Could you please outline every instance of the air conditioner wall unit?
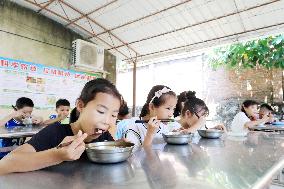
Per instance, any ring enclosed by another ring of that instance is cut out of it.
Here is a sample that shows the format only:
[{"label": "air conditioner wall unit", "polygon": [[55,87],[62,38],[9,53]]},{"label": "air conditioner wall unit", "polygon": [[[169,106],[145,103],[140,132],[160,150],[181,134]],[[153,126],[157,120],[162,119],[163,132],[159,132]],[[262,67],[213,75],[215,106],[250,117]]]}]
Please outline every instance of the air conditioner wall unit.
[{"label": "air conditioner wall unit", "polygon": [[87,69],[91,71],[105,72],[104,69],[104,48],[95,44],[79,39],[78,39],[72,42],[72,66],[76,68],[83,69]]}]

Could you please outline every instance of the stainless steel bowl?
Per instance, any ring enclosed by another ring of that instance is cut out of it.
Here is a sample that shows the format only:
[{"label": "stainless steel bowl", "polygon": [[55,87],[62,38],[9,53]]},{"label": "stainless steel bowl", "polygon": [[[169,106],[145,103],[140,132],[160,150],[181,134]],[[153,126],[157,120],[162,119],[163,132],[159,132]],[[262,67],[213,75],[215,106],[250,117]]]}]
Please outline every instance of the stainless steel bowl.
[{"label": "stainless steel bowl", "polygon": [[189,144],[187,143],[191,142],[192,136],[192,134],[177,134],[169,133],[167,134],[163,134],[164,141],[168,143],[169,144]]},{"label": "stainless steel bowl", "polygon": [[109,141],[107,142],[98,142],[86,144],[86,149],[87,155],[90,161],[98,163],[116,163],[124,161],[131,155],[134,145],[133,143],[120,141]]},{"label": "stainless steel bowl", "polygon": [[198,144],[199,146],[214,147],[224,147],[225,145],[225,144],[224,140],[220,138],[213,140],[208,139],[204,138],[200,138],[199,142],[198,140]]},{"label": "stainless steel bowl", "polygon": [[166,144],[163,149],[164,152],[168,152],[177,154],[182,156],[186,156],[187,157],[192,154],[193,150],[192,152],[192,146],[190,145],[174,145]]},{"label": "stainless steel bowl", "polygon": [[[100,184],[107,184],[105,185],[112,184],[120,184],[128,181],[135,176],[135,170],[131,163],[127,161],[125,161],[120,163],[106,164],[102,164],[91,166],[86,165],[79,168],[77,167],[75,172],[79,172],[78,169],[80,170],[80,177],[83,178],[92,178],[94,175],[99,180]],[[77,188],[78,189],[82,187]]]},{"label": "stainless steel bowl", "polygon": [[199,135],[202,137],[212,139],[220,138],[224,132],[224,131],[216,129],[207,129],[205,130],[198,130]]}]

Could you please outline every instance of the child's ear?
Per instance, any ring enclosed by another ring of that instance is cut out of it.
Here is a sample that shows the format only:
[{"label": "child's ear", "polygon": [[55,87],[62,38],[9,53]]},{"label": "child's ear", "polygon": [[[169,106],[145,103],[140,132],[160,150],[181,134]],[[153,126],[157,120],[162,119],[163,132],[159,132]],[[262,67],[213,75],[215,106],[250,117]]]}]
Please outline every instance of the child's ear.
[{"label": "child's ear", "polygon": [[85,107],[84,102],[83,104],[82,100],[79,99],[77,103],[76,102],[76,106],[77,112],[78,110],[81,114],[83,108]]},{"label": "child's ear", "polygon": [[188,109],[185,113],[185,114],[187,118],[191,118],[192,116],[192,114]]},{"label": "child's ear", "polygon": [[150,110],[153,111],[154,109],[154,104],[153,103],[149,103],[148,108],[150,112]]}]

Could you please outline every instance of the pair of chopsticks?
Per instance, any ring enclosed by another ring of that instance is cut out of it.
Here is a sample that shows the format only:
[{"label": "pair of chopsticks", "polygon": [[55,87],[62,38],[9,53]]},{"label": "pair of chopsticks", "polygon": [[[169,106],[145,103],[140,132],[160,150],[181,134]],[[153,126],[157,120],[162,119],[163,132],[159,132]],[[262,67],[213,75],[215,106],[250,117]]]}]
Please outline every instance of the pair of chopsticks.
[{"label": "pair of chopsticks", "polygon": [[[59,144],[56,148],[59,149],[66,146],[70,145],[73,141],[74,140],[67,142]],[[107,131],[102,131],[101,134],[102,134]],[[97,130],[98,130],[98,129],[97,128]]]},{"label": "pair of chopsticks", "polygon": [[[157,121],[161,121],[163,123],[173,122],[176,120],[172,119],[162,119]],[[148,120],[136,120],[135,123],[147,123],[150,121]]]},{"label": "pair of chopsticks", "polygon": [[13,105],[11,105],[14,110],[17,111],[17,108]]},{"label": "pair of chopsticks", "polygon": [[59,149],[66,146],[70,145],[73,141],[69,141],[69,142],[62,143],[57,146],[56,148]]}]

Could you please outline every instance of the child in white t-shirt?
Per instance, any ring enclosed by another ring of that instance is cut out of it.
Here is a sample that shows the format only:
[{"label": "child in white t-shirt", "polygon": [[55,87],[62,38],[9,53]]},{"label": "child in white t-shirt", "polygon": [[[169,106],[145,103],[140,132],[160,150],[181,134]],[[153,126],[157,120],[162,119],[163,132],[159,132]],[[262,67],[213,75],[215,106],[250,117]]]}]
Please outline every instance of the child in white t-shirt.
[{"label": "child in white t-shirt", "polygon": [[257,120],[258,115],[258,111],[257,109],[258,103],[255,101],[251,100],[248,100],[244,101],[241,108],[241,112],[239,112],[234,118],[231,127],[233,133],[241,133],[246,134],[248,131],[249,127],[254,126],[265,123],[270,119],[270,117],[266,115],[262,117],[262,119]]},{"label": "child in white t-shirt", "polygon": [[152,143],[156,143],[162,139],[162,134],[178,128],[181,126],[177,123],[174,122],[166,124],[161,122],[160,120],[172,118],[177,101],[176,95],[170,88],[163,85],[155,85],[150,91],[148,95],[147,100],[145,104],[142,109],[140,116],[140,120],[135,121],[127,127],[124,138],[129,141],[133,142],[137,146],[151,146]]}]

